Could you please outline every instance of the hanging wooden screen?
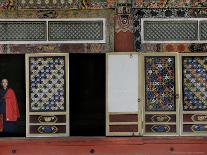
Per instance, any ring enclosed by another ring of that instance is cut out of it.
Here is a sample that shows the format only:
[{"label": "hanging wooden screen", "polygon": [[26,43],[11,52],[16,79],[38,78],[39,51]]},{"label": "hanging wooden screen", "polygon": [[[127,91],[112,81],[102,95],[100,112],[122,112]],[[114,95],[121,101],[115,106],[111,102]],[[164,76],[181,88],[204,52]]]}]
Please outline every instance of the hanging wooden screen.
[{"label": "hanging wooden screen", "polygon": [[138,114],[140,109],[138,103],[138,53],[111,53],[106,55],[106,61],[106,100],[107,104],[106,105],[106,136],[130,136],[139,135],[139,128],[141,127],[140,123],[141,118]]},{"label": "hanging wooden screen", "polygon": [[181,54],[180,59],[180,64],[182,80],[180,82],[182,98],[181,111],[181,135],[196,135],[194,136],[203,135],[207,135],[207,54],[191,53],[187,53],[189,54]]},{"label": "hanging wooden screen", "polygon": [[177,61],[176,54],[172,53],[146,53],[141,55],[140,61],[143,66],[141,72],[143,76],[140,81],[143,81],[142,94],[143,98],[142,103],[143,101],[143,135],[147,136],[150,135],[156,136],[177,135],[179,134],[179,123],[177,95],[178,94],[177,81],[178,83],[177,72]]},{"label": "hanging wooden screen", "polygon": [[65,136],[69,136],[69,100],[68,95],[69,97],[68,86],[68,54],[26,54],[26,78],[27,84],[26,89],[27,89],[26,93],[27,99],[26,105],[27,109],[27,118],[26,116],[27,126],[26,132],[27,137],[48,137]]}]

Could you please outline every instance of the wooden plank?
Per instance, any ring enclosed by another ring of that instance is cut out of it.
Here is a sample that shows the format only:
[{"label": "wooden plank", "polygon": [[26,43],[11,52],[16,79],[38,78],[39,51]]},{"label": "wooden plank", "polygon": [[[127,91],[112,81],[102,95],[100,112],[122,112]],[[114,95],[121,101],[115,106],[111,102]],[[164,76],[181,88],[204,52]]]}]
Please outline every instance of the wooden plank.
[{"label": "wooden plank", "polygon": [[92,138],[86,137],[74,137],[70,138],[58,138],[54,139],[48,138],[42,138],[44,139],[36,138],[31,139],[25,138],[2,138],[0,141],[0,155],[10,155],[14,154],[19,155],[43,155],[41,154],[48,155],[67,155],[65,154],[82,155],[92,154],[101,155],[114,155],[118,154],[125,155],[151,154],[156,155],[161,155],[184,154],[182,155],[189,154],[199,154],[203,155],[207,153],[207,138],[201,137],[193,137],[195,138],[189,137],[158,137],[154,138],[150,137],[137,137],[125,138],[121,137],[117,138],[105,137],[96,137]]}]

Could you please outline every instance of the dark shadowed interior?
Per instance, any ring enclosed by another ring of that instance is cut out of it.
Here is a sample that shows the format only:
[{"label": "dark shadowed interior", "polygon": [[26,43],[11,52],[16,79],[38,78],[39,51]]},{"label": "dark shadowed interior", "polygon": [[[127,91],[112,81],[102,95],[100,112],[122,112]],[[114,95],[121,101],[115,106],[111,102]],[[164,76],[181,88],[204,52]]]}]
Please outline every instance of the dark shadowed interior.
[{"label": "dark shadowed interior", "polygon": [[70,54],[69,63],[70,85],[69,83],[70,91],[70,136],[105,136],[105,54]]},{"label": "dark shadowed interior", "polygon": [[20,112],[20,117],[17,122],[16,127],[13,133],[6,133],[4,132],[0,133],[0,136],[3,137],[25,137],[26,125],[26,104],[25,77],[25,55],[21,54],[16,55],[12,54],[13,55],[7,54],[5,55],[0,55],[0,81],[5,78],[8,79],[9,83],[9,87],[13,89],[16,95]]}]

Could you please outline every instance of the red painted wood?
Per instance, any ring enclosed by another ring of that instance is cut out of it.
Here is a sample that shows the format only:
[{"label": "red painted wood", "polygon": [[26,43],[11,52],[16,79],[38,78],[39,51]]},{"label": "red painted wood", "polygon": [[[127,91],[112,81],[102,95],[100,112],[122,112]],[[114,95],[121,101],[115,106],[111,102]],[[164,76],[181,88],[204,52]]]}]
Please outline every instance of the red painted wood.
[{"label": "red painted wood", "polygon": [[134,47],[134,34],[128,31],[126,32],[121,32],[115,33],[115,52],[133,52],[135,50]]},{"label": "red painted wood", "polygon": [[109,138],[101,137],[96,137],[92,138],[84,137],[73,137],[71,138],[35,138],[31,139],[27,138],[4,138],[0,139],[0,155],[53,155],[88,155],[92,154],[101,155],[174,155],[178,154],[187,155],[207,155],[207,138],[197,137],[139,137],[115,138],[107,137]]},{"label": "red painted wood", "polygon": [[109,122],[138,122],[138,115],[136,114],[110,114],[109,117]]}]

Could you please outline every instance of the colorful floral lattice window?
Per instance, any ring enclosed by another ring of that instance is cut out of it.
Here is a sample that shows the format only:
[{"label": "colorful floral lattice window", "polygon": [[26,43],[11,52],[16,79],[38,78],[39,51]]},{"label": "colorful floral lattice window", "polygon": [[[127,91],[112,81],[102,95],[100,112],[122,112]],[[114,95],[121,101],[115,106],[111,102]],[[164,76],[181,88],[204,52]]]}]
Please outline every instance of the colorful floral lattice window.
[{"label": "colorful floral lattice window", "polygon": [[179,128],[178,124],[178,115],[177,96],[176,98],[177,90],[176,86],[177,80],[177,76],[176,72],[177,66],[177,59],[175,54],[151,54],[143,54],[142,58],[143,64],[143,68],[144,76],[143,74],[144,84],[143,89],[145,90],[143,94],[144,97],[143,102],[143,116],[144,114],[143,126],[144,130],[143,135],[176,135],[179,133],[178,128]]},{"label": "colorful floral lattice window", "polygon": [[69,106],[68,103],[68,71],[67,72],[68,65],[68,61],[67,54],[57,54],[53,55],[35,54],[26,55],[27,71],[27,136],[31,137],[40,136],[68,136],[69,132],[69,128],[68,126],[69,122],[68,117],[69,112],[68,111]]},{"label": "colorful floral lattice window", "polygon": [[181,85],[182,83],[182,89],[181,87],[182,95],[182,110],[181,117],[182,127],[181,134],[184,135],[202,135],[207,133],[207,117],[206,113],[207,109],[207,56],[204,54],[182,54],[181,56],[182,78]]}]

